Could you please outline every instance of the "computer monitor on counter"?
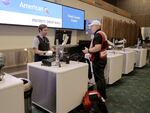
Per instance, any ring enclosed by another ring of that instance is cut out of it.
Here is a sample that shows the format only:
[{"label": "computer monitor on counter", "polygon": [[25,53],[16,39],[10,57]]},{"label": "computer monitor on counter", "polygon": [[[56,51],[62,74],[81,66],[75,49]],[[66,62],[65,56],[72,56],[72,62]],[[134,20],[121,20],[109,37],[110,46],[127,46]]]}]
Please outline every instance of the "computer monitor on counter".
[{"label": "computer monitor on counter", "polygon": [[[64,43],[69,44],[71,44],[71,41],[72,31],[66,30],[55,30],[55,36],[54,45],[56,45],[56,41],[58,38],[58,42],[61,46],[65,40],[67,41]],[[67,40],[65,39],[67,38]]]}]

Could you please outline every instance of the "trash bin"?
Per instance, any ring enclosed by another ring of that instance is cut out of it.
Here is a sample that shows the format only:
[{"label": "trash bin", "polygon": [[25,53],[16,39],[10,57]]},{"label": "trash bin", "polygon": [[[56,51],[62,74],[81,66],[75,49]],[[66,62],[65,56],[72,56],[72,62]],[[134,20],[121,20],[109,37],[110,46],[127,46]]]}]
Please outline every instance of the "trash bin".
[{"label": "trash bin", "polygon": [[32,113],[32,101],[31,97],[32,93],[32,87],[31,83],[29,79],[21,78],[19,78],[23,81],[24,85],[24,103],[25,107],[24,105],[25,109],[25,113]]}]

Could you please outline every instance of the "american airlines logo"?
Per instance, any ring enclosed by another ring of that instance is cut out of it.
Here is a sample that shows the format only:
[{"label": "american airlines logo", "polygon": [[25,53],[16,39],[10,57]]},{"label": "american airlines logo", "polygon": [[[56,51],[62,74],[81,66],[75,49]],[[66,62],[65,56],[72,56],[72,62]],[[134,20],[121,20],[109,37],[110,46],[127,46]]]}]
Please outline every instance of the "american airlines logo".
[{"label": "american airlines logo", "polygon": [[28,9],[36,11],[43,12],[47,14],[49,14],[49,11],[47,7],[35,6],[37,5],[32,4],[24,3],[21,1],[19,5],[19,7]]}]

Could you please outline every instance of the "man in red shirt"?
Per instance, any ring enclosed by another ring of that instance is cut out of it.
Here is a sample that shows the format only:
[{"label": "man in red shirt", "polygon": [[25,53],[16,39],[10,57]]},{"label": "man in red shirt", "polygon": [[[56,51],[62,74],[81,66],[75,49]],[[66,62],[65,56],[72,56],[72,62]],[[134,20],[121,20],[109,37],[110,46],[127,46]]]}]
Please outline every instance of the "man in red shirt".
[{"label": "man in red shirt", "polygon": [[[90,27],[93,34],[94,34],[94,38],[91,40],[91,44],[89,49],[87,48],[86,48],[82,51],[85,53],[89,53],[93,56],[92,57],[93,71],[94,75],[97,88],[98,92],[102,95],[102,97],[106,99],[106,86],[104,74],[104,71],[107,61],[106,53],[105,48],[106,50],[108,45],[106,39],[106,35],[105,33],[101,31],[101,25],[100,21],[96,20],[93,20],[89,27]],[[101,56],[104,55],[103,57]]]}]

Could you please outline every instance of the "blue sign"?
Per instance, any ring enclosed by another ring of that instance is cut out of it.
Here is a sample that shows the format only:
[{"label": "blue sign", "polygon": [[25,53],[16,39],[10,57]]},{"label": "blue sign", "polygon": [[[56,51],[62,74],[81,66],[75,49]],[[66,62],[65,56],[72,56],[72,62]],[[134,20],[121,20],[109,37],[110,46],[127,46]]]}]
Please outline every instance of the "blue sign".
[{"label": "blue sign", "polygon": [[61,27],[65,28],[76,29],[83,30],[84,28],[84,11],[82,10],[77,9],[69,7],[63,6],[63,19],[62,17],[63,22],[63,26]]},{"label": "blue sign", "polygon": [[0,10],[14,12],[22,13],[27,14],[29,14],[43,16],[47,16],[57,18],[62,18],[62,6],[57,4],[52,3],[43,1],[41,0],[1,0],[0,5]]},{"label": "blue sign", "polygon": [[[37,21],[37,24],[38,26],[41,21],[43,23],[44,21],[46,25],[47,24],[50,23],[54,24],[58,22],[61,26],[58,27],[63,27],[62,26],[62,6],[57,4],[52,3],[40,0],[0,0],[0,14],[2,18],[1,17],[0,23],[12,24],[17,24],[17,22],[13,21],[12,22],[7,18],[9,18],[11,14],[11,16],[16,18],[16,21],[20,21],[19,25],[20,23],[21,25],[21,21],[17,19],[18,16],[20,20],[21,19],[25,21],[29,20],[27,19],[32,19],[38,21],[39,21],[39,24]],[[28,22],[28,23],[32,25],[32,21]],[[36,19],[36,16],[42,16],[40,17],[42,18],[38,17]],[[33,20],[33,26],[35,23],[34,22]],[[47,19],[50,17],[52,19]],[[51,27],[51,25],[49,24],[49,27]],[[53,27],[57,27],[58,26],[52,26]],[[57,21],[53,21],[56,19]],[[46,18],[43,18],[41,17],[45,17]],[[24,23],[23,21],[22,25]],[[8,20],[8,23],[7,22]]]},{"label": "blue sign", "polygon": [[5,24],[23,25],[32,26],[37,26],[40,24],[45,24],[49,27],[59,28],[76,29],[83,30],[84,28],[84,11],[82,10],[77,9],[65,6],[64,6],[50,2],[45,1],[41,0],[0,0],[0,23]]}]

